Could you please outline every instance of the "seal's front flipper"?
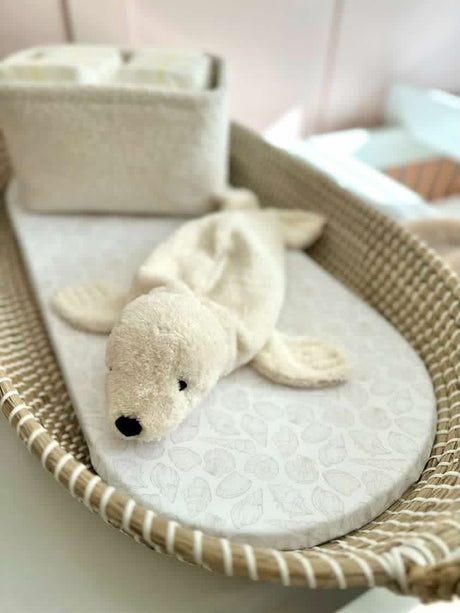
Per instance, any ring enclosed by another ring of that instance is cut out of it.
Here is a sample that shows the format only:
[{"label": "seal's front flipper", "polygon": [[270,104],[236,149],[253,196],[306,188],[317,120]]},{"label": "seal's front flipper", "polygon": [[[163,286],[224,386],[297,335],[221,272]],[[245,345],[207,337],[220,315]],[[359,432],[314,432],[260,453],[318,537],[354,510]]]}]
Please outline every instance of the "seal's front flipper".
[{"label": "seal's front flipper", "polygon": [[73,326],[81,330],[98,333],[109,333],[120,315],[128,296],[111,283],[106,281],[93,281],[84,285],[62,289],[52,298],[52,304],[57,313],[65,320]]},{"label": "seal's front flipper", "polygon": [[235,211],[242,210],[255,210],[261,208],[257,196],[252,191],[245,188],[240,188],[228,187],[225,191],[215,195],[213,199],[215,207],[219,210]]},{"label": "seal's front flipper", "polygon": [[325,217],[319,214],[313,212],[300,209],[270,209],[276,213],[286,247],[292,249],[305,249],[312,245],[319,237],[322,234],[326,221]]},{"label": "seal's front flipper", "polygon": [[337,384],[344,381],[348,378],[349,370],[348,360],[340,351],[322,341],[304,337],[288,336],[275,331],[267,343],[251,362],[251,366],[258,372],[274,382],[294,387],[309,388],[323,387]]}]

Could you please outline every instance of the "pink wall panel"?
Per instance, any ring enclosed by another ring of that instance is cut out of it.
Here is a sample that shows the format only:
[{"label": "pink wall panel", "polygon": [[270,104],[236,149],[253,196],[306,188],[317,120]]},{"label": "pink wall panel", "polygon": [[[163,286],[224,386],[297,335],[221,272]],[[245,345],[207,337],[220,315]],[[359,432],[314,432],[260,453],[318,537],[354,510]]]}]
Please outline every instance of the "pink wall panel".
[{"label": "pink wall panel", "polygon": [[209,50],[226,57],[230,66],[232,81],[232,116],[257,130],[265,129],[299,104],[304,107],[304,122],[308,130],[316,116],[321,79],[333,4],[333,0],[270,0],[246,0],[242,2],[217,2],[213,0],[177,0],[166,2],[147,0],[129,0],[132,41],[137,44],[159,46],[195,47]]},{"label": "pink wall panel", "polygon": [[75,41],[83,43],[100,43],[125,44],[130,42],[130,26],[128,16],[129,0],[67,0],[68,12],[71,24],[71,35]]},{"label": "pink wall panel", "polygon": [[31,45],[65,41],[67,36],[78,42],[201,48],[227,57],[231,72],[232,116],[261,132],[274,125],[291,136],[331,130],[354,125],[371,125],[381,121],[384,96],[390,85],[398,80],[460,92],[460,72],[457,67],[460,54],[460,0],[383,0],[379,2],[359,0],[235,0],[229,3],[212,0],[5,0],[0,0],[0,55]]},{"label": "pink wall panel", "polygon": [[387,0],[380,2],[370,2],[366,0],[339,0],[342,14],[333,49],[333,59],[327,78],[327,86],[322,96],[322,111],[315,129],[319,132],[354,125],[372,125],[381,120],[385,92],[395,80],[408,82],[417,85],[442,88],[455,92],[460,92],[460,72],[458,65],[460,54],[460,1],[452,0]]},{"label": "pink wall panel", "polygon": [[43,43],[55,43],[64,41],[66,36],[60,0],[0,0],[0,57],[25,47]]}]

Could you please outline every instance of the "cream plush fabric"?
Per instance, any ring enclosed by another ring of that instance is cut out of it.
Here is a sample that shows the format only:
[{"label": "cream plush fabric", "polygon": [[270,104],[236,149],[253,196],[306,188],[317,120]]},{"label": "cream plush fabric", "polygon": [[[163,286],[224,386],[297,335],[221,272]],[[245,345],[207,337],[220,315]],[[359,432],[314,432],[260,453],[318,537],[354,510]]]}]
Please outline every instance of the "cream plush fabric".
[{"label": "cream plush fabric", "polygon": [[108,425],[104,409],[104,383],[107,336],[79,331],[60,318],[50,304],[53,295],[71,282],[82,286],[94,278],[110,278],[115,287],[128,287],[134,273],[155,246],[163,242],[187,220],[177,218],[91,215],[41,215],[25,210],[10,189],[9,209],[35,292],[91,455],[92,464],[101,477],[151,509],[208,533],[266,547],[292,548],[309,547],[357,528],[376,517],[416,481],[430,453],[436,422],[435,402],[430,379],[420,359],[402,336],[382,317],[301,251],[286,252],[286,297],[277,327],[285,334],[299,334],[319,338],[345,350],[351,362],[350,380],[337,386],[311,390],[277,385],[246,365],[221,379],[201,405],[175,430],[159,442],[150,443],[118,437]]},{"label": "cream plush fabric", "polygon": [[[245,192],[247,204],[236,189],[223,197],[223,205],[233,210],[218,212],[186,223],[153,251],[136,273],[129,292],[124,298],[108,285],[95,284],[62,290],[53,298],[56,310],[73,325],[90,331],[111,332],[107,348],[106,405],[109,420],[125,436],[135,436],[146,441],[162,438],[180,424],[186,416],[202,402],[220,378],[249,362],[263,375],[274,381],[298,387],[319,387],[344,381],[348,372],[347,360],[339,351],[319,341],[301,337],[289,337],[274,330],[284,301],[285,285],[285,248],[307,248],[320,236],[324,223],[322,216],[299,210],[253,209],[255,197]],[[234,198],[247,210],[235,211]]]}]

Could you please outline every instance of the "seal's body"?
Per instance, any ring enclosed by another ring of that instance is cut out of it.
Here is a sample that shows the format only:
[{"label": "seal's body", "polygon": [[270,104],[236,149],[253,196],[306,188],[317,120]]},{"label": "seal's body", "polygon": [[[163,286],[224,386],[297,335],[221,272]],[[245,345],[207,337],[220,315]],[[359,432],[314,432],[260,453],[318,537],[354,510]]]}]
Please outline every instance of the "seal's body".
[{"label": "seal's body", "polygon": [[135,275],[130,292],[123,298],[107,286],[99,293],[106,297],[95,304],[93,291],[85,309],[80,298],[78,312],[75,304],[68,300],[68,293],[76,290],[64,290],[56,297],[55,304],[61,314],[76,325],[92,331],[111,332],[107,349],[106,403],[109,419],[124,436],[135,436],[143,440],[158,439],[176,427],[222,377],[249,362],[262,374],[277,382],[295,386],[310,387],[336,383],[346,377],[346,362],[339,352],[319,342],[301,337],[288,337],[276,331],[275,326],[284,301],[285,277],[285,248],[307,248],[322,232],[324,220],[321,216],[301,210],[254,209],[242,211],[222,211],[186,223],[155,249]]},{"label": "seal's body", "polygon": [[[324,223],[323,217],[302,211],[283,211],[276,209],[260,209],[248,211],[223,211],[186,223],[157,248],[141,267],[136,275],[131,293],[132,298],[147,293],[156,287],[172,285],[182,283],[198,295],[206,298],[226,310],[228,324],[233,326],[236,341],[235,360],[232,370],[252,359],[265,344],[273,331],[283,303],[285,286],[285,247],[308,247],[321,233]],[[292,226],[296,221],[303,225],[303,236],[295,236],[302,233],[302,228]]]}]

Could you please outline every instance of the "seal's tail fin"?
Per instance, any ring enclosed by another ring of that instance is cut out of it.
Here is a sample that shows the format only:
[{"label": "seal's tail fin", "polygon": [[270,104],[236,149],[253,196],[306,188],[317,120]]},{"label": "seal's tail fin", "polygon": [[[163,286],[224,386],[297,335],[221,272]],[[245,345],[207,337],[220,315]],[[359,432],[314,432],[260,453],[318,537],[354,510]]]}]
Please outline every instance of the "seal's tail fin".
[{"label": "seal's tail fin", "polygon": [[229,188],[214,197],[214,202],[217,209],[222,210],[234,211],[241,210],[254,210],[260,208],[260,205],[257,196],[251,191],[245,188]]},{"label": "seal's tail fin", "polygon": [[272,209],[277,215],[286,247],[292,249],[305,249],[312,245],[319,237],[322,234],[326,221],[325,217],[319,214],[299,209]]}]

